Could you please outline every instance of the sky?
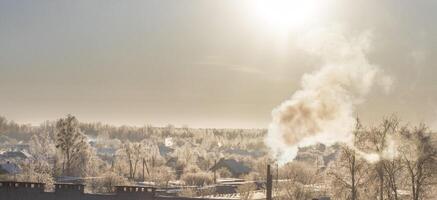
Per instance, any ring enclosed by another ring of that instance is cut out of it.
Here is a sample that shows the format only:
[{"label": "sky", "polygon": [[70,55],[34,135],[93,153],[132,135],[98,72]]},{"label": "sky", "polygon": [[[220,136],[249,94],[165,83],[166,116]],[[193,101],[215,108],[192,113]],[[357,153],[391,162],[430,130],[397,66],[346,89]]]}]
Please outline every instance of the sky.
[{"label": "sky", "polygon": [[[347,35],[353,36],[365,32],[372,32],[371,48],[366,55],[370,63],[378,66],[394,80],[389,92],[377,88],[373,89],[362,104],[357,107],[356,114],[369,123],[375,123],[384,116],[396,114],[405,122],[417,123],[424,122],[437,129],[437,56],[436,0],[411,1],[407,0],[326,0],[316,15],[300,20],[303,24],[284,31],[257,16],[252,0],[231,0],[211,1],[189,0],[137,0],[121,1],[117,0],[35,1],[0,0],[0,115],[20,123],[38,124],[46,120],[55,120],[69,113],[77,116],[80,121],[89,122],[99,121],[116,125],[162,125],[171,124],[195,127],[266,128],[271,120],[271,111],[300,88],[301,76],[319,69],[320,59],[297,48],[302,28],[322,26],[340,25]],[[292,10],[297,13],[302,6],[297,4]]]}]

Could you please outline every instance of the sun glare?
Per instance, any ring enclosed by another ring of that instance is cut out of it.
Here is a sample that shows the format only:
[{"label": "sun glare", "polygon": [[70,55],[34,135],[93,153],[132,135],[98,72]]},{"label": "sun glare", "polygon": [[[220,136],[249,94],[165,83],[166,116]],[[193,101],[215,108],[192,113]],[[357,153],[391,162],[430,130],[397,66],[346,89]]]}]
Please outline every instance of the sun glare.
[{"label": "sun glare", "polygon": [[260,20],[263,24],[269,25],[272,28],[278,29],[283,31],[287,31],[304,27],[304,26],[312,24],[317,21],[319,17],[322,10],[322,0],[254,0],[250,1],[253,7],[254,13],[259,21]]}]

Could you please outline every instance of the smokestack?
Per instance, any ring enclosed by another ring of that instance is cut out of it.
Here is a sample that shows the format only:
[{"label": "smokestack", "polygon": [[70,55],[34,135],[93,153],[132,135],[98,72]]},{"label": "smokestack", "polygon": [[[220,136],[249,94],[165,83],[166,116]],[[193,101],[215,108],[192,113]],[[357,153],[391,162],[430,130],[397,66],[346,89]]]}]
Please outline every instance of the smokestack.
[{"label": "smokestack", "polygon": [[266,190],[266,200],[272,200],[272,178],[271,169],[271,165],[267,165],[267,173]]}]

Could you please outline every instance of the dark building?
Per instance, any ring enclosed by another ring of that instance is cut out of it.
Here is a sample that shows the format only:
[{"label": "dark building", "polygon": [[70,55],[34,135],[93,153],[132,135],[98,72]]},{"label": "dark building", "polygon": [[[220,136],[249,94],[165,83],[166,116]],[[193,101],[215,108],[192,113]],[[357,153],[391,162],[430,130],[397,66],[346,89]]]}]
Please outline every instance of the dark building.
[{"label": "dark building", "polygon": [[210,169],[212,171],[220,170],[218,169],[224,168],[228,169],[232,174],[234,177],[238,177],[244,174],[249,174],[247,173],[251,172],[251,168],[245,165],[241,162],[239,162],[233,159],[219,159],[221,160]]},{"label": "dark building", "polygon": [[45,184],[41,183],[25,182],[0,182],[0,199],[15,200],[122,200],[126,199],[133,200],[149,200],[156,199],[155,192],[155,188],[149,187],[127,186],[116,186],[116,193],[112,194],[89,194],[84,192],[85,185],[81,184],[73,184],[59,183],[55,184],[55,192],[44,192]]},{"label": "dark building", "polygon": [[175,151],[173,150],[175,149],[166,146],[162,144],[159,144],[158,147],[159,152],[162,157],[167,158],[169,155],[170,154]]},{"label": "dark building", "polygon": [[21,173],[22,170],[21,169],[17,164],[8,161],[5,163],[1,163],[0,166],[0,177],[4,178],[3,179],[9,180],[15,179],[15,177],[16,175]]},{"label": "dark building", "polygon": [[101,194],[93,194],[85,193],[84,190],[85,185],[79,184],[55,184],[55,192],[45,192],[45,184],[32,182],[12,182],[4,181],[0,183],[0,199],[3,200],[209,200],[204,198],[197,198],[175,197],[163,196],[157,195],[155,187],[122,186],[115,186],[115,193]]}]

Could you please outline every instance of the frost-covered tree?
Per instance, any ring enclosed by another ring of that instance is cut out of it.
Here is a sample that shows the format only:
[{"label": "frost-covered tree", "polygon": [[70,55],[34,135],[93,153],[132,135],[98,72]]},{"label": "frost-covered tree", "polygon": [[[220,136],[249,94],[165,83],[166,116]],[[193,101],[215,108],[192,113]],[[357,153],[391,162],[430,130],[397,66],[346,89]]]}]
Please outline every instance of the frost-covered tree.
[{"label": "frost-covered tree", "polygon": [[144,159],[145,163],[146,166],[152,168],[162,165],[165,163],[164,158],[160,155],[159,150],[159,148],[156,142],[152,142],[147,140],[143,140],[142,143],[143,147],[143,151],[144,153],[140,156]]},{"label": "frost-covered tree", "polygon": [[253,199],[254,193],[254,192],[256,189],[256,185],[253,183],[248,183],[238,186],[237,191],[240,197],[240,200],[249,200]]},{"label": "frost-covered tree", "polygon": [[46,183],[49,189],[54,182],[53,177],[54,158],[56,153],[56,149],[53,140],[47,132],[43,132],[38,134],[34,134],[29,142],[29,152],[32,156],[28,160],[28,161],[22,164],[23,173],[19,176],[22,181],[29,181]]},{"label": "frost-covered tree", "polygon": [[115,190],[115,186],[127,186],[131,184],[125,177],[119,175],[114,172],[110,171],[103,173],[99,179],[92,179],[88,181],[87,180],[86,186],[92,191],[90,192],[99,193],[106,193],[104,192],[111,193],[116,192]]},{"label": "frost-covered tree", "polygon": [[117,154],[121,157],[125,159],[129,168],[129,178],[130,180],[134,180],[136,176],[137,170],[139,167],[140,163],[143,159],[144,149],[144,147],[142,143],[135,143],[127,142],[123,144],[123,148],[119,150]]},{"label": "frost-covered tree", "polygon": [[75,116],[67,115],[66,117],[58,120],[56,124],[56,147],[62,152],[63,156],[63,163],[62,170],[64,175],[73,175],[72,172],[73,167],[72,165],[73,161],[79,160],[82,155],[81,151],[88,150],[88,144],[85,136],[79,127],[79,123]]},{"label": "frost-covered tree", "polygon": [[197,158],[198,152],[191,144],[186,143],[186,144],[176,149],[176,150],[173,154],[174,157],[178,158],[178,161],[182,163],[185,163],[185,165],[192,163],[196,163],[197,162]]},{"label": "frost-covered tree", "polygon": [[181,180],[183,180],[186,185],[191,186],[203,186],[211,184],[214,182],[213,175],[211,172],[199,172],[195,173],[186,173],[182,175]]},{"label": "frost-covered tree", "polygon": [[277,183],[277,187],[279,188],[279,193],[284,195],[278,199],[302,200],[311,199],[316,192],[309,186],[316,183],[317,178],[317,169],[308,164],[301,162],[293,162],[287,164],[280,169],[280,177],[286,181],[282,183]]},{"label": "frost-covered tree", "polygon": [[51,165],[55,163],[50,163],[53,159],[56,153],[56,149],[53,138],[46,132],[42,132],[42,133],[33,135],[29,143],[29,152],[32,156],[33,159],[39,163],[37,164],[47,165]]}]

